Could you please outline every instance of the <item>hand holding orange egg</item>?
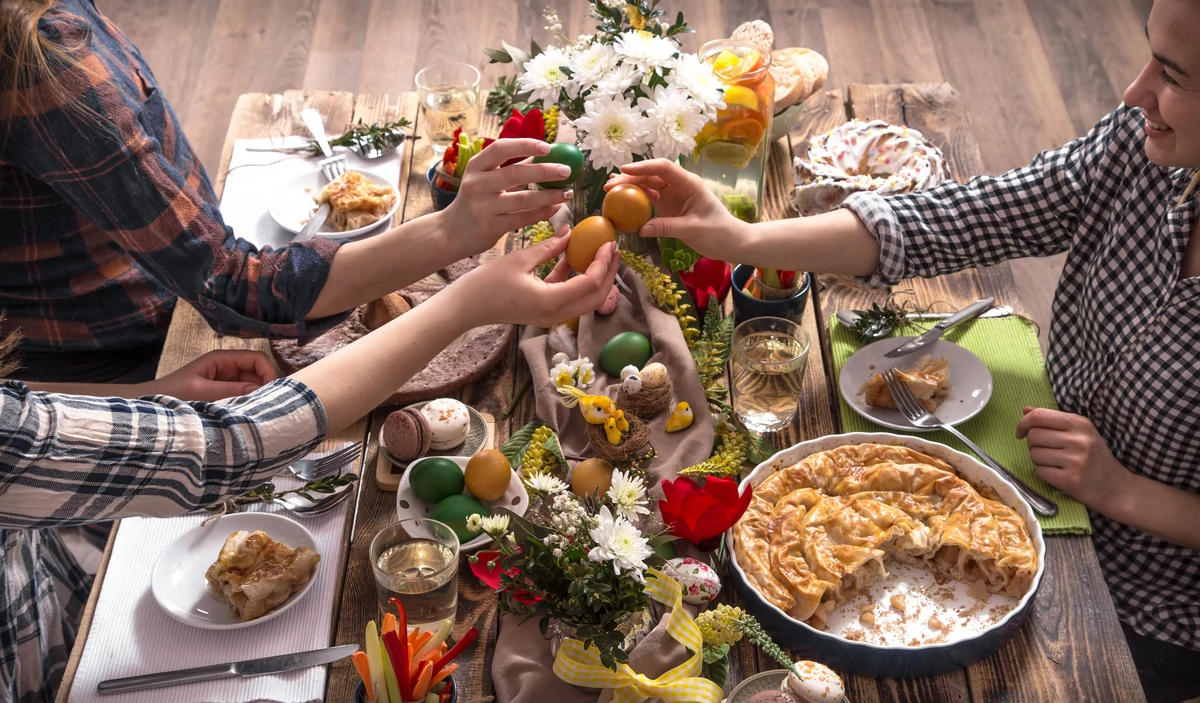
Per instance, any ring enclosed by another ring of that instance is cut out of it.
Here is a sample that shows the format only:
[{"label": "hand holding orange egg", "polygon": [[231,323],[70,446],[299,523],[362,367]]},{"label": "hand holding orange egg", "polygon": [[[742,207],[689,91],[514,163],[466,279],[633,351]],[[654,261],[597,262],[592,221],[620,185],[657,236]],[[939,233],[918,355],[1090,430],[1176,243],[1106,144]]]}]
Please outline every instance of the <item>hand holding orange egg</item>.
[{"label": "hand holding orange egg", "polygon": [[571,232],[566,254],[568,263],[575,272],[584,272],[594,259],[597,251],[605,243],[615,241],[617,231],[635,233],[649,220],[652,212],[650,199],[642,189],[634,185],[619,185],[609,190],[602,204],[602,215],[589,217],[578,223]]}]

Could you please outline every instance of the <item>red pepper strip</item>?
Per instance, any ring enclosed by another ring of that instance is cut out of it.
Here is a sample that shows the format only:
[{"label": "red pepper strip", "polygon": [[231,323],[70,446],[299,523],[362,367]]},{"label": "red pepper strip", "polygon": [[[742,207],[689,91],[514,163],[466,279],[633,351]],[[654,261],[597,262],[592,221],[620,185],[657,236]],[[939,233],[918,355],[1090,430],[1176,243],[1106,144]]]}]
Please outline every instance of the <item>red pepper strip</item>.
[{"label": "red pepper strip", "polygon": [[399,600],[393,597],[388,601],[396,607],[398,612],[398,632],[402,635],[397,637],[403,666],[397,672],[402,696],[407,700],[412,699],[412,682],[409,674],[410,660],[410,654],[408,644],[408,632],[406,611]]},{"label": "red pepper strip", "polygon": [[402,701],[410,701],[412,697],[409,675],[409,670],[405,655],[403,641],[394,630],[383,635],[383,641],[397,678],[397,683]]},{"label": "red pepper strip", "polygon": [[433,673],[435,676],[440,672],[442,668],[448,664],[455,658],[469,645],[476,640],[479,634],[477,628],[473,627],[470,630],[434,664]]}]

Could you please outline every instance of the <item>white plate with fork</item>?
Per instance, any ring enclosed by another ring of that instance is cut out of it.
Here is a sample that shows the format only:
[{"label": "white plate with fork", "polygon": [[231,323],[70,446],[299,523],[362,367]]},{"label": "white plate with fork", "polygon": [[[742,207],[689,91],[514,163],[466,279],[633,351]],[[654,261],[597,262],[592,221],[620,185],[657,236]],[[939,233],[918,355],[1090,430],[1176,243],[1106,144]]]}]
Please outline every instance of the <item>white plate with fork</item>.
[{"label": "white plate with fork", "polygon": [[[320,169],[315,168],[288,181],[268,202],[268,211],[273,220],[283,228],[293,234],[298,234],[317,208],[315,199],[328,182]],[[377,171],[361,168],[351,168],[377,184],[390,185],[397,197],[389,210],[382,218],[367,226],[341,232],[330,230],[328,219],[315,234],[316,237],[337,238],[354,238],[373,231],[380,227],[383,223],[390,222],[400,206],[399,189],[394,179]]]},{"label": "white plate with fork", "polygon": [[846,361],[839,376],[839,391],[849,407],[863,417],[882,426],[898,430],[925,432],[937,429],[913,426],[899,410],[875,407],[867,404],[862,390],[865,382],[874,375],[894,368],[905,369],[913,365],[924,355],[947,359],[949,366],[949,381],[952,387],[946,398],[934,413],[944,424],[957,425],[974,417],[985,408],[993,393],[993,380],[989,370],[982,360],[967,349],[946,340],[938,340],[924,349],[897,359],[890,359],[883,356],[914,337],[898,336],[877,341],[859,350]]}]

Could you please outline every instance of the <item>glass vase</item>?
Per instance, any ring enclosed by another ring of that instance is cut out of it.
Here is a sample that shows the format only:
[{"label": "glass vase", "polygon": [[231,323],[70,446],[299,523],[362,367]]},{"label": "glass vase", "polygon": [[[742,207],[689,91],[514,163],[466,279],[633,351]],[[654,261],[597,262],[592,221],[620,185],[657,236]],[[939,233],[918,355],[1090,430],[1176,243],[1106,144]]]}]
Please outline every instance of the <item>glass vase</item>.
[{"label": "glass vase", "polygon": [[711,65],[725,87],[725,106],[697,135],[695,151],[683,159],[684,167],[701,177],[709,188],[735,216],[747,222],[758,222],[762,217],[764,189],[774,106],[774,81],[769,72],[770,55],[752,46],[726,39],[710,41],[702,46],[698,57]]}]

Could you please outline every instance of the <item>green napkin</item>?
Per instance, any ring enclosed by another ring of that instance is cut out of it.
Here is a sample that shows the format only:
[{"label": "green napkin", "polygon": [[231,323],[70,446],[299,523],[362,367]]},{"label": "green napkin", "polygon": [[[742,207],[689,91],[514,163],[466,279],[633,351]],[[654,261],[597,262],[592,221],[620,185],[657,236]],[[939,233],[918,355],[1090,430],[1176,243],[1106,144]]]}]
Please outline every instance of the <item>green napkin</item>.
[{"label": "green napkin", "polygon": [[[1015,439],[1015,428],[1025,406],[1057,409],[1033,324],[1023,317],[1011,316],[1004,318],[978,319],[951,328],[942,338],[972,351],[987,365],[993,377],[994,392],[986,408],[977,416],[958,426],[960,430],[1026,482],[1058,503],[1060,510],[1053,518],[1038,517],[1045,534],[1090,534],[1091,528],[1087,510],[1083,505],[1037,478],[1024,440]],[[836,379],[847,359],[862,346],[856,335],[831,317],[829,323]],[[842,398],[840,399],[844,431],[876,432],[886,429],[856,414]],[[943,443],[969,455],[974,456],[960,441],[945,431],[907,433]],[[912,334],[913,327],[908,327],[903,333]]]}]

